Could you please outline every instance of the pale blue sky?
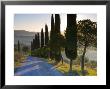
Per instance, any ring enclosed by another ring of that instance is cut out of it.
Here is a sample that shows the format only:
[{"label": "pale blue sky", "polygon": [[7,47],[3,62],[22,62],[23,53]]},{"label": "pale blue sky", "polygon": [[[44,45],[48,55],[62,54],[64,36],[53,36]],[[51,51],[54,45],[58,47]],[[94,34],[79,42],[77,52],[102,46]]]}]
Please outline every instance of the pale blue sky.
[{"label": "pale blue sky", "polygon": [[[42,27],[44,29],[45,28],[45,24],[47,24],[50,32],[50,26],[51,28],[50,24],[51,26],[51,14],[15,14],[14,19],[14,30],[26,30],[32,32],[40,32]],[[97,20],[97,15],[95,14],[77,14],[77,21],[84,19],[91,19],[91,20],[96,22]],[[61,22],[61,29],[62,33],[66,28],[67,20],[67,14],[60,14]]]}]

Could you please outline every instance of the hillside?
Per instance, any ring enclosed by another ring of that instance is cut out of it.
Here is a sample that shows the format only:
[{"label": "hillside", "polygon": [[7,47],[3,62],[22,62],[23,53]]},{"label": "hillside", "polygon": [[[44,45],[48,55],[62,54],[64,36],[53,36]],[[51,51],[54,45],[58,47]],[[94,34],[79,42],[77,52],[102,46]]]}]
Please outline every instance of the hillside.
[{"label": "hillside", "polygon": [[30,32],[23,30],[14,30],[14,44],[17,44],[18,40],[22,43],[26,45],[31,45],[31,41],[33,40],[34,36],[36,33],[34,32]]}]

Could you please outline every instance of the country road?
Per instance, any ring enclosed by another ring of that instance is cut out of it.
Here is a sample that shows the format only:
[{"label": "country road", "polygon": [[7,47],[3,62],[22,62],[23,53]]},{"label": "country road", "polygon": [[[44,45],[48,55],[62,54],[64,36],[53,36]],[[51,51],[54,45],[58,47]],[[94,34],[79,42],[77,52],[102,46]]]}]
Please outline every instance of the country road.
[{"label": "country road", "polygon": [[30,57],[27,57],[26,61],[23,62],[21,66],[14,69],[14,75],[17,76],[63,76],[63,74],[57,70],[55,69],[53,65],[49,64],[41,59],[41,58],[29,56]]}]

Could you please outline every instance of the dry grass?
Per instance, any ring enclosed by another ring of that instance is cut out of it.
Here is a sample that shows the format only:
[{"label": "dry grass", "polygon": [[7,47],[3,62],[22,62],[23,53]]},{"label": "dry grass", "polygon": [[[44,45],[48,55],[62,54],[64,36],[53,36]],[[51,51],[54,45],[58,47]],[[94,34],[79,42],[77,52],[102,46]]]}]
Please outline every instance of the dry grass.
[{"label": "dry grass", "polygon": [[[57,64],[53,66],[59,71],[62,72],[65,76],[69,75],[69,64],[64,62],[63,64],[60,62]],[[77,76],[83,76],[81,72],[81,68],[79,64],[76,64],[72,66],[73,77],[74,75]],[[85,65],[85,67],[86,75],[84,76],[97,76],[97,70],[93,68],[89,67]],[[48,64],[49,63],[53,65],[54,63],[54,61],[48,60]]]},{"label": "dry grass", "polygon": [[26,57],[21,53],[17,52],[15,52],[14,57],[14,68],[21,66],[21,63],[25,61]]}]

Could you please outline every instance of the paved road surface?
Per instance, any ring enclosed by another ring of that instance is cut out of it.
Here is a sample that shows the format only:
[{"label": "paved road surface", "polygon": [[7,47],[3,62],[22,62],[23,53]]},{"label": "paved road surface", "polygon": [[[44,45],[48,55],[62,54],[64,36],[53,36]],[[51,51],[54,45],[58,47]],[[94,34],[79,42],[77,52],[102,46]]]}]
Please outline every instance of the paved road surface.
[{"label": "paved road surface", "polygon": [[63,76],[63,74],[57,70],[55,69],[53,65],[49,64],[46,62],[41,60],[41,58],[39,58],[30,56],[28,57],[27,57],[26,61],[21,64],[23,65],[17,68],[15,68],[15,74],[14,72],[15,76]]}]

